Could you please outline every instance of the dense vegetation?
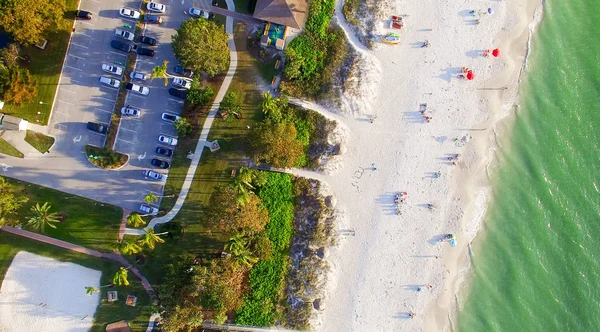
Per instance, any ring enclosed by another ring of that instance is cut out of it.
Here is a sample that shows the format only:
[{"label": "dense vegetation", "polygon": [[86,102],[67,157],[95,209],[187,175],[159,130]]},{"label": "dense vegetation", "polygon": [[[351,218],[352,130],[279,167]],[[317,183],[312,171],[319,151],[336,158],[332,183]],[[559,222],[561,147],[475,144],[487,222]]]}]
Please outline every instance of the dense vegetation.
[{"label": "dense vegetation", "polygon": [[89,161],[93,164],[101,168],[108,169],[113,169],[118,168],[126,164],[129,158],[128,156],[106,148],[102,148],[89,145],[86,145],[84,150]]},{"label": "dense vegetation", "polygon": [[340,27],[330,25],[335,7],[335,0],[313,0],[309,7],[309,13],[304,32],[292,41],[285,50],[287,64],[284,70],[284,79],[281,84],[281,91],[289,95],[319,99],[330,96],[333,92],[334,75],[345,59],[347,54],[347,46],[344,34]]}]

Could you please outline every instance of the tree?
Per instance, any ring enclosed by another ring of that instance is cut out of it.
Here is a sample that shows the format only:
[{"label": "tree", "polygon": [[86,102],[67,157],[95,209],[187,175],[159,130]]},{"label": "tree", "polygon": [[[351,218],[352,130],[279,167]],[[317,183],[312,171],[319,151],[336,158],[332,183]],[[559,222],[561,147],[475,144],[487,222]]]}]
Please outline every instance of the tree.
[{"label": "tree", "polygon": [[249,193],[248,202],[241,207],[238,203],[238,199],[237,194],[232,186],[223,186],[218,188],[211,196],[204,220],[208,225],[219,228],[225,232],[230,233],[238,232],[242,230],[254,233],[262,231],[269,219],[268,212],[262,205],[262,201],[253,193]]},{"label": "tree", "polygon": [[162,320],[162,328],[166,331],[185,331],[190,332],[194,330],[193,328],[200,327],[203,322],[203,314],[202,307],[194,304],[188,304],[184,305],[178,305],[171,309],[161,314]]},{"label": "tree", "polygon": [[214,76],[226,70],[229,63],[230,57],[227,41],[229,38],[223,27],[204,19],[191,19],[183,22],[181,26],[172,37],[172,47],[177,59],[181,62],[184,67],[193,69],[198,72],[204,71],[210,76]]},{"label": "tree", "polygon": [[151,204],[158,201],[160,199],[153,193],[151,192],[144,196],[144,201],[149,204]]},{"label": "tree", "polygon": [[120,267],[120,268],[114,275],[112,279],[112,284],[118,286],[127,286],[129,285],[128,276],[128,270],[123,267]]},{"label": "tree", "polygon": [[225,250],[229,251],[237,262],[245,265],[250,267],[258,261],[258,258],[252,255],[252,254],[248,247],[249,241],[243,234],[239,233],[229,239],[231,240],[225,245]]},{"label": "tree", "polygon": [[293,123],[275,123],[265,122],[254,127],[250,134],[250,148],[253,159],[258,163],[263,161],[275,167],[282,168],[286,168],[291,167],[298,163],[304,155],[304,148],[301,142],[296,139],[297,131]]},{"label": "tree", "polygon": [[173,77],[167,73],[167,67],[168,61],[164,59],[161,66],[154,67],[151,74],[151,79],[159,78],[163,78],[164,82],[164,85],[167,86],[168,84],[168,78]]},{"label": "tree", "polygon": [[45,226],[56,228],[56,226],[52,223],[56,223],[60,222],[59,218],[59,214],[55,212],[49,212],[51,207],[47,201],[41,207],[38,202],[36,205],[31,207],[31,211],[35,213],[29,220],[27,224],[35,230],[43,233],[45,230]]},{"label": "tree", "polygon": [[120,250],[123,254],[128,255],[133,255],[138,253],[142,251],[142,247],[137,243],[132,241],[123,241],[120,247]]},{"label": "tree", "polygon": [[86,287],[85,286],[85,291],[86,295],[90,296],[94,293],[100,292],[101,291],[97,288],[90,286]]},{"label": "tree", "polygon": [[17,61],[18,59],[22,59],[23,60],[24,58],[20,56],[19,51],[20,51],[18,45],[14,43],[10,43],[7,47],[0,49],[0,57],[6,65],[8,67],[12,67],[17,65]]},{"label": "tree", "polygon": [[203,87],[205,88],[196,87],[195,88],[193,84],[192,87],[188,92],[186,96],[186,100],[190,103],[199,106],[205,106],[211,101],[214,96],[214,91],[209,86]]},{"label": "tree", "polygon": [[10,34],[17,43],[27,45],[33,44],[41,41],[43,35],[50,28],[56,27],[62,19],[66,8],[64,0],[1,0],[0,5],[1,9],[0,14],[0,29]]},{"label": "tree", "polygon": [[274,122],[281,122],[283,118],[283,113],[287,107],[288,103],[287,97],[281,97],[273,98],[269,91],[263,93],[263,102],[261,103],[262,111],[265,116],[266,117]]},{"label": "tree", "polygon": [[15,196],[13,186],[6,181],[4,177],[0,177],[0,228],[3,226],[14,226],[19,223],[17,219],[13,217],[21,206],[28,201],[28,198],[23,196]]},{"label": "tree", "polygon": [[226,112],[239,113],[241,109],[241,107],[239,102],[239,98],[237,93],[233,91],[229,91],[231,92],[226,93],[221,102],[219,106],[219,111],[222,112]]},{"label": "tree", "polygon": [[153,229],[144,229],[145,233],[142,237],[138,242],[142,245],[144,245],[151,249],[155,248],[156,243],[162,243],[166,242],[159,236],[163,235],[168,233],[155,234]]},{"label": "tree", "polygon": [[192,130],[192,126],[186,118],[179,118],[179,119],[175,121],[174,125],[179,137],[184,137],[188,135]]},{"label": "tree", "polygon": [[137,228],[142,227],[146,225],[146,223],[142,218],[140,214],[136,213],[132,213],[127,216],[127,225]]},{"label": "tree", "polygon": [[8,86],[4,88],[3,98],[5,102],[12,103],[18,105],[32,100],[36,95],[37,84],[27,69],[14,66],[8,68],[10,73]]},{"label": "tree", "polygon": [[250,195],[247,188],[255,189],[254,188],[249,182],[248,182],[243,179],[238,175],[238,176],[233,179],[233,186],[236,192],[238,204],[242,206],[246,204],[250,199]]}]

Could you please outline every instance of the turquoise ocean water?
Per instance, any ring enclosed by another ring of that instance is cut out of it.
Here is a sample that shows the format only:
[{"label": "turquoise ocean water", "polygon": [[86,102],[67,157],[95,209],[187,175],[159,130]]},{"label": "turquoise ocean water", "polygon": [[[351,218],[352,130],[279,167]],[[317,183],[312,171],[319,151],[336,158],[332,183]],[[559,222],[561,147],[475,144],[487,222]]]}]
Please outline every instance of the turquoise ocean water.
[{"label": "turquoise ocean water", "polygon": [[520,92],[520,104],[513,130],[498,151],[499,165],[492,174],[493,200],[488,209],[483,234],[475,241],[472,277],[463,308],[458,315],[458,331],[600,331],[600,0],[546,0],[543,20],[533,35],[531,52],[525,77]]}]

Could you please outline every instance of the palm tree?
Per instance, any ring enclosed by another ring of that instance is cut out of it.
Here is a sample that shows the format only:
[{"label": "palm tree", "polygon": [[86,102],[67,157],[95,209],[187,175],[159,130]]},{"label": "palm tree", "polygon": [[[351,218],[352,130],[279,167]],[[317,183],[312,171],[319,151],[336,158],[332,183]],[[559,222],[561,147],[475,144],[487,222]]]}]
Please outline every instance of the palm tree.
[{"label": "palm tree", "polygon": [[128,276],[128,270],[123,267],[120,267],[120,268],[115,274],[112,279],[112,284],[118,286],[127,286],[129,285]]},{"label": "palm tree", "polygon": [[247,238],[245,238],[244,234],[235,234],[225,246],[225,250],[229,251],[233,255],[237,262],[242,263],[250,267],[259,260],[255,257],[254,257],[248,248],[247,249],[248,242]]},{"label": "palm tree", "polygon": [[135,228],[141,227],[146,225],[146,222],[143,220],[141,215],[137,213],[132,213],[127,216],[127,225],[129,225]]},{"label": "palm tree", "polygon": [[138,253],[142,251],[142,247],[137,243],[132,241],[124,241],[121,245],[120,250],[123,254],[128,255],[133,255]]},{"label": "palm tree", "polygon": [[266,115],[272,111],[277,108],[277,104],[276,99],[272,97],[270,91],[268,91],[263,93],[263,97],[264,99],[261,105],[263,113]]},{"label": "palm tree", "polygon": [[150,249],[154,249],[156,243],[162,243],[166,242],[159,236],[162,235],[169,233],[167,232],[162,233],[158,234],[155,234],[153,229],[145,229],[145,233],[142,237],[138,242],[142,245],[147,245]]},{"label": "palm tree", "polygon": [[247,188],[256,189],[251,185],[252,179],[252,173],[250,169],[246,168],[241,168],[239,174],[234,178],[233,183],[234,188],[238,196],[237,195],[238,204],[242,206],[246,204],[249,200],[250,196]]},{"label": "palm tree", "polygon": [[99,292],[101,291],[99,289],[92,286],[87,286],[89,287],[85,287],[85,291],[86,295],[90,296],[94,293]]},{"label": "palm tree", "polygon": [[167,73],[167,67],[168,61],[164,60],[161,66],[154,67],[152,71],[151,78],[152,79],[159,78],[163,78],[164,82],[164,85],[167,86],[168,84],[168,78],[173,76]]},{"label": "palm tree", "polygon": [[151,204],[159,200],[159,197],[154,194],[151,192],[144,197],[144,201],[149,204]]},{"label": "palm tree", "polygon": [[38,203],[30,209],[36,214],[29,219],[28,224],[30,226],[35,230],[43,233],[46,225],[52,228],[56,228],[56,226],[52,224],[60,222],[59,218],[59,214],[54,212],[49,212],[51,206],[46,201],[41,207]]}]

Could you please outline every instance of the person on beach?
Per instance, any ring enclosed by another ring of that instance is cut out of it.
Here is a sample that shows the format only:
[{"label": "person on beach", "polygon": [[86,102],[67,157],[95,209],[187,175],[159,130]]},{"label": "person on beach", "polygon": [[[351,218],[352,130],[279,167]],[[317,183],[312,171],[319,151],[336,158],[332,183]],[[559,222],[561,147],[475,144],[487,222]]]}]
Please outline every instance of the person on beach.
[{"label": "person on beach", "polygon": [[435,177],[436,179],[441,178],[441,171],[439,171],[435,173]]},{"label": "person on beach", "polygon": [[430,44],[428,40],[425,40],[422,45],[421,47],[424,48],[426,48],[430,46]]},{"label": "person on beach", "polygon": [[378,168],[377,164],[373,163],[372,165],[373,171],[376,171]]},{"label": "person on beach", "polygon": [[430,116],[425,116],[425,119],[428,124],[432,119],[432,117]]},{"label": "person on beach", "polygon": [[413,319],[416,315],[417,314],[412,311],[410,311],[409,314],[409,318]]}]

